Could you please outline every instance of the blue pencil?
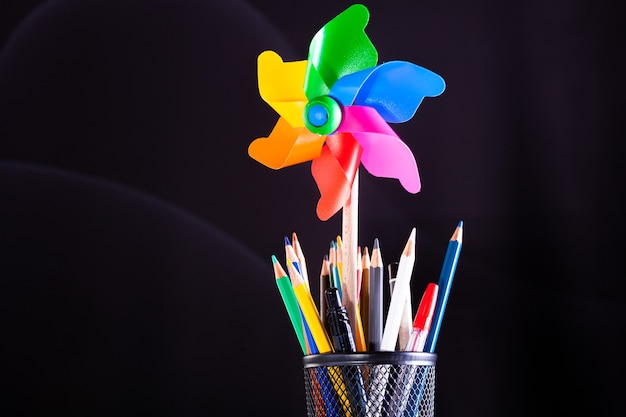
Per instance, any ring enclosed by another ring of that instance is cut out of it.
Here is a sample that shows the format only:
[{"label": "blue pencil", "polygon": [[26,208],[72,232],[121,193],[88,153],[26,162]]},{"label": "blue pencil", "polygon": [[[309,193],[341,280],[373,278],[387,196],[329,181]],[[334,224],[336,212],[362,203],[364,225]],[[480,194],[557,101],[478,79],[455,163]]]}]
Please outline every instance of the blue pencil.
[{"label": "blue pencil", "polygon": [[439,287],[439,291],[434,314],[430,331],[426,340],[424,348],[424,352],[434,353],[444,314],[450,291],[457,265],[462,245],[463,229],[463,222],[461,219],[450,239],[444,259],[443,264],[438,283]]},{"label": "blue pencil", "polygon": [[[434,353],[435,348],[445,310],[459,257],[462,245],[463,229],[463,221],[461,220],[458,224],[449,241],[438,283],[439,288],[438,295],[431,327],[426,340],[423,351],[430,353]],[[427,368],[419,381],[415,381],[411,389],[416,395],[416,399],[408,404],[403,413],[403,417],[417,417],[419,410],[419,406],[423,399],[424,392],[430,378],[432,378],[429,372],[435,372],[431,368]]]}]

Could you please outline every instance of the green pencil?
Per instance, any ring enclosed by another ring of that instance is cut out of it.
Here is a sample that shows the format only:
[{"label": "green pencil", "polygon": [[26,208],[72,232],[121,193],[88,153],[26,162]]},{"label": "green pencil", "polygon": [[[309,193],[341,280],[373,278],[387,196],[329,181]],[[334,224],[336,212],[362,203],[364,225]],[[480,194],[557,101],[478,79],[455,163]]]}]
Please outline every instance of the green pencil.
[{"label": "green pencil", "polygon": [[299,305],[294,292],[291,281],[284,269],[280,264],[275,255],[272,255],[272,261],[276,283],[290,319],[301,347],[304,355],[306,355],[307,351],[304,332],[303,323],[301,316]]}]

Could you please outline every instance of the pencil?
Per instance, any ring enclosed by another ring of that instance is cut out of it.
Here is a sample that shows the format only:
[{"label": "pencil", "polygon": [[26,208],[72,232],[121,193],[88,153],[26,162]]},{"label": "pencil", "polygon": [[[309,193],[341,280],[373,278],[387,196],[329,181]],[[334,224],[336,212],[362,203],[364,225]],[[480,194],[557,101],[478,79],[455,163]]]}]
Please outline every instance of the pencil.
[{"label": "pencil", "polygon": [[304,273],[302,265],[292,244],[287,236],[285,236],[284,239],[285,255],[287,260],[290,260],[294,266],[300,274],[306,285],[307,281],[304,278]]},{"label": "pencil", "polygon": [[[459,258],[462,245],[463,235],[463,221],[461,220],[457,225],[448,243],[438,283],[438,291],[434,314],[431,324],[431,328],[427,336],[423,351],[430,353],[434,353],[450,291]],[[420,384],[418,394],[418,403],[424,394],[424,385],[427,377],[426,373]]]},{"label": "pencil", "polygon": [[[379,239],[375,237],[372,249],[371,258],[369,280],[369,295],[370,299],[369,308],[369,329],[368,350],[372,352],[380,351],[383,329],[383,292],[384,266]],[[391,369],[391,365],[384,364],[373,368],[370,377],[370,391],[367,398],[368,416],[377,416],[381,415],[387,383]]]},{"label": "pencil", "polygon": [[[302,267],[295,251],[292,244],[287,236],[285,236],[284,239],[285,254],[287,263],[291,262],[300,275],[301,277],[303,273]],[[305,339],[307,347],[307,351],[309,354],[315,352],[315,342],[310,330],[309,326],[303,316],[302,318],[304,325],[305,335]],[[293,282],[291,270],[290,271],[289,275]],[[308,285],[305,280],[305,285],[309,286]],[[303,314],[301,311],[301,315]]]},{"label": "pencil", "polygon": [[343,244],[342,239],[340,235],[338,235],[336,239],[334,247],[335,247],[336,253],[336,264],[339,274],[339,278],[340,282],[342,280],[344,275],[343,266]]},{"label": "pencil", "polygon": [[[399,263],[397,262],[393,262],[389,264],[387,269],[388,273],[388,277],[389,291],[390,296],[393,296],[395,285],[397,278],[397,273],[399,265]],[[398,344],[397,343],[396,348],[400,345]],[[404,314],[404,309],[403,312]]]},{"label": "pencil", "polygon": [[324,255],[320,272],[319,295],[320,317],[323,323],[326,324],[327,306],[327,301],[325,295],[325,291],[330,285],[330,265],[328,255]]},{"label": "pencil", "polygon": [[352,299],[348,304],[352,306],[352,311],[355,321],[355,325],[352,326],[356,349],[359,352],[365,352],[367,349],[365,338],[365,334],[361,317],[359,304],[360,288],[362,276],[362,259],[361,248],[358,244],[357,247],[356,256],[352,263],[355,269],[356,267],[355,274],[354,287],[352,290],[353,295]]},{"label": "pencil", "polygon": [[386,351],[394,351],[397,343],[403,312],[407,295],[410,291],[410,283],[415,257],[415,243],[416,229],[413,228],[400,258],[397,277],[393,293],[391,297],[384,328],[381,343],[381,350]]},{"label": "pencil", "polygon": [[310,285],[307,268],[305,255],[304,254],[299,240],[297,236],[295,230],[292,234],[292,245],[300,265],[301,269],[302,276],[306,284],[310,287]]},{"label": "pencil", "polygon": [[438,283],[439,289],[434,315],[431,326],[424,348],[425,352],[433,353],[435,349],[450,291],[461,250],[463,237],[463,222],[461,219],[455,229],[448,243],[448,246],[444,258],[443,264]]},{"label": "pencil", "polygon": [[354,336],[356,347],[357,352],[363,352],[367,351],[367,348],[360,311],[358,304],[355,304],[355,316],[356,324],[354,327]]},{"label": "pencil", "polygon": [[[403,350],[408,342],[412,329],[413,318],[412,315],[412,307],[411,292],[410,288],[406,295],[404,309],[403,307],[402,316],[398,333],[398,341],[397,346],[399,350]],[[399,262],[395,262],[388,265],[389,273],[389,278],[390,294],[393,295],[399,266]]]},{"label": "pencil", "polygon": [[362,251],[362,257],[361,255],[362,264],[361,283],[359,297],[359,306],[365,342],[368,347],[369,345],[369,318],[370,310],[369,312],[370,300],[369,294],[370,286],[370,259],[368,247],[366,245]]},{"label": "pencil", "polygon": [[[315,341],[316,349],[313,353],[333,353],[334,350],[325,328],[320,318],[319,312],[314,302],[310,292],[298,270],[295,267],[292,261],[288,259],[287,265],[290,275],[294,292],[299,305],[304,315],[307,324]],[[347,390],[341,374],[338,368],[332,367],[330,369],[320,368],[323,378],[330,378],[337,394],[341,398],[340,402],[346,417],[351,417],[351,410],[347,394]],[[327,395],[333,395],[328,392]]]},{"label": "pencil", "polygon": [[306,355],[307,351],[304,333],[303,323],[301,319],[300,309],[292,287],[290,279],[276,257],[273,254],[271,258],[273,266],[275,279],[282,299],[287,311],[288,315],[296,334],[304,355]]},{"label": "pencil", "polygon": [[355,229],[348,227],[352,224],[344,224],[343,230],[345,242],[343,241],[341,236],[337,236],[336,243],[337,241],[336,249],[337,263],[341,285],[341,298],[342,304],[345,308],[350,322],[351,330],[358,351],[365,351],[366,349],[361,320],[358,307],[356,281],[357,283],[357,265],[361,265],[361,261],[357,262],[357,249],[356,238],[354,235]]},{"label": "pencil", "polygon": [[317,353],[332,353],[333,349],[330,340],[321,320],[319,313],[309,290],[300,274],[296,269],[292,261],[289,258],[287,265],[291,279],[294,293],[317,347]]},{"label": "pencil", "polygon": [[362,257],[362,250],[360,244],[357,248],[356,269],[356,303],[359,303],[362,283],[363,264]]},{"label": "pencil", "polygon": [[384,272],[382,255],[378,238],[375,238],[373,245],[371,260],[369,278],[369,313],[368,317],[369,323],[369,328],[368,351],[376,351],[380,350],[380,345],[382,337],[383,311],[383,274]]},{"label": "pencil", "polygon": [[336,243],[331,240],[329,252],[330,272],[331,279],[330,280],[330,286],[338,288],[340,293],[340,297],[342,297],[341,285],[340,276],[337,265],[337,256]]}]

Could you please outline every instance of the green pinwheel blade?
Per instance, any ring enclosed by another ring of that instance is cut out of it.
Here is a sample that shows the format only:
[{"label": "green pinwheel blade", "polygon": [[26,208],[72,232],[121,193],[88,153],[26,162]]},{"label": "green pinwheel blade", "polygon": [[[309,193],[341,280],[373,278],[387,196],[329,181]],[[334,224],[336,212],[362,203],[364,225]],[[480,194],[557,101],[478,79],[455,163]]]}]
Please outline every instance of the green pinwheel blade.
[{"label": "green pinwheel blade", "polygon": [[305,95],[309,100],[327,94],[335,82],[343,76],[375,66],[378,60],[378,54],[374,46],[365,32],[365,28],[369,20],[369,11],[363,4],[354,4],[335,17],[320,29],[313,38],[310,44],[308,60],[304,86]]}]

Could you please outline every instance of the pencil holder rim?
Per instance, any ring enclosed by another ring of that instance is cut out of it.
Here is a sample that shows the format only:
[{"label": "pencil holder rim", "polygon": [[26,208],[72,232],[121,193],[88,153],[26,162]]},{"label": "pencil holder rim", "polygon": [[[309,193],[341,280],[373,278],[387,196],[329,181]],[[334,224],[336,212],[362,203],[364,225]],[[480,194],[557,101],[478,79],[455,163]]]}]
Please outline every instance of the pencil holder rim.
[{"label": "pencil holder rim", "polygon": [[436,365],[437,354],[425,352],[381,351],[380,352],[356,353],[341,354],[335,353],[318,354],[308,355],[303,357],[303,364],[304,368],[322,367],[329,366],[360,365],[379,365],[383,364],[396,365],[409,365],[432,366]]}]

